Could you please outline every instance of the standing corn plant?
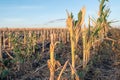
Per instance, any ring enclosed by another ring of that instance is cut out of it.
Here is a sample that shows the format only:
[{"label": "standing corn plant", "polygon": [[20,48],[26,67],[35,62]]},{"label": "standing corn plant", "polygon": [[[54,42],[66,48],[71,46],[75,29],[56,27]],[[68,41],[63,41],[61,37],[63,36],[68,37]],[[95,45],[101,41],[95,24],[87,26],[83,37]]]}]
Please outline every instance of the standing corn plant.
[{"label": "standing corn plant", "polygon": [[85,25],[84,24],[84,28],[82,30],[82,35],[83,49],[83,69],[85,69],[87,65],[88,61],[89,63],[90,57],[90,50],[93,45],[94,45],[97,40],[97,35],[100,30],[94,29],[91,30],[91,26],[89,25],[87,29]]},{"label": "standing corn plant", "polygon": [[85,69],[87,65],[87,63],[88,63],[90,59],[90,54],[91,56],[90,51],[91,47],[94,47],[96,44],[97,43],[101,44],[98,42],[100,42],[99,35],[100,31],[101,31],[100,27],[98,28],[99,27],[95,27],[97,26],[93,24],[93,26],[90,25],[91,21],[89,20],[92,20],[89,16],[88,27],[87,29],[85,24],[83,29],[82,27],[82,35],[83,49],[83,69]]},{"label": "standing corn plant", "polygon": [[105,38],[107,35],[107,33],[110,27],[110,23],[114,22],[113,21],[109,21],[107,20],[109,16],[110,10],[109,8],[106,8],[106,2],[110,1],[108,0],[99,0],[100,2],[99,8],[98,17],[96,21],[94,21],[95,23],[95,27],[100,29],[99,33],[98,34],[101,39]]},{"label": "standing corn plant", "polygon": [[50,71],[50,80],[54,80],[55,73],[54,75],[55,71],[55,67],[56,65],[59,66],[60,66],[60,65],[59,61],[56,61],[55,58],[55,54],[54,53],[55,47],[58,42],[55,42],[55,34],[51,34],[51,38],[50,51],[50,60],[46,61],[48,62],[48,67]]},{"label": "standing corn plant", "polygon": [[0,33],[0,61],[2,61],[2,39],[1,30]]},{"label": "standing corn plant", "polygon": [[[78,14],[78,20],[74,20],[73,17],[73,15],[68,13],[67,14],[68,17],[66,21],[67,27],[69,31],[70,35],[71,47],[71,52],[72,62],[72,66],[75,70],[75,55],[76,47],[78,43],[79,40],[81,27],[84,21],[85,14],[86,10],[84,6],[81,11],[80,9],[80,12]],[[73,79],[74,78],[74,74],[75,74],[73,70],[72,70],[71,74]]]},{"label": "standing corn plant", "polygon": [[35,47],[37,40],[36,41],[37,36],[36,35],[36,31],[34,31],[33,34],[32,40],[33,44],[32,42],[33,46],[32,44],[33,48],[33,52],[35,52]]},{"label": "standing corn plant", "polygon": [[[100,41],[104,39],[103,38],[107,36],[107,33],[109,29],[110,25],[108,25],[112,22],[108,22],[107,19],[109,15],[110,11],[110,9],[106,9],[106,5],[105,2],[109,0],[99,0],[100,2],[99,11],[98,15],[98,19],[95,21],[96,20],[89,18],[89,22],[88,29],[86,27],[84,28],[82,33],[83,45],[83,69],[84,69],[89,61],[90,57],[90,48],[96,44],[96,42],[100,44]],[[93,25],[92,30],[90,24],[90,19],[92,20]]]}]

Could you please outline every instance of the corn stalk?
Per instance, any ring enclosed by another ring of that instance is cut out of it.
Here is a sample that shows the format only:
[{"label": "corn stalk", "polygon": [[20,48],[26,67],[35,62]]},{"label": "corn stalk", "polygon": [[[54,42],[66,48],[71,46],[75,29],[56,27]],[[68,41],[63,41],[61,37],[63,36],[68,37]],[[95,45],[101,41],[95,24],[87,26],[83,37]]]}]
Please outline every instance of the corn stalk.
[{"label": "corn stalk", "polygon": [[92,35],[88,34],[89,30],[90,29],[87,30],[86,26],[84,26],[82,34],[83,48],[83,69],[84,69],[89,61],[90,57],[90,49],[92,45]]},{"label": "corn stalk", "polygon": [[99,10],[98,14],[98,18],[96,22],[96,26],[101,29],[99,32],[99,37],[101,38],[105,38],[107,35],[107,33],[110,27],[110,23],[112,23],[112,21],[109,21],[107,20],[109,16],[110,10],[109,8],[106,8],[106,2],[110,1],[108,0],[100,0]]},{"label": "corn stalk", "polygon": [[0,33],[0,61],[2,61],[2,39],[1,30]]},{"label": "corn stalk", "polygon": [[50,60],[46,61],[48,62],[48,67],[50,71],[50,80],[54,80],[54,77],[55,73],[54,75],[55,71],[55,67],[56,65],[59,66],[60,66],[60,63],[59,62],[55,60],[55,54],[54,53],[55,47],[58,42],[55,42],[55,34],[51,34],[51,38],[50,51]]},{"label": "corn stalk", "polygon": [[69,61],[70,60],[67,60],[64,65],[61,71],[60,72],[58,77],[57,80],[61,80],[62,73],[63,73],[66,68]]},{"label": "corn stalk", "polygon": [[35,48],[36,42],[36,30],[35,32],[34,30],[32,39],[33,43],[33,52],[35,52]]},{"label": "corn stalk", "polygon": [[5,50],[5,40],[6,42],[5,37],[5,32],[3,30],[2,34],[3,40],[3,47]]},{"label": "corn stalk", "polygon": [[45,34],[41,35],[42,39],[42,52],[44,52],[45,48],[44,46],[45,42],[45,35],[43,35]]},{"label": "corn stalk", "polygon": [[11,32],[8,32],[8,45],[10,49],[11,47]]},{"label": "corn stalk", "polygon": [[96,42],[100,43],[98,42],[100,42],[100,38],[98,37],[99,35],[100,30],[101,32],[100,26],[99,28],[95,26],[94,27],[90,25],[90,21],[91,19],[89,16],[88,27],[87,29],[85,24],[84,27],[82,30],[82,35],[83,49],[83,69],[85,69],[87,65],[88,61],[89,63],[90,57],[90,50],[92,46],[96,45]]},{"label": "corn stalk", "polygon": [[109,0],[99,0],[100,2],[99,11],[98,15],[98,19],[97,20],[91,19],[94,27],[93,27],[91,31],[90,28],[91,30],[90,26],[91,28],[90,23],[90,18],[89,21],[88,29],[84,28],[83,31],[82,35],[83,43],[83,69],[86,67],[88,62],[89,62],[90,56],[90,48],[95,45],[96,45],[96,41],[97,42],[99,47],[100,44],[102,40],[103,42],[103,40],[107,35],[107,31],[108,33],[109,27],[111,22],[108,22],[107,19],[109,15],[110,9],[106,9],[106,5],[105,2]]},{"label": "corn stalk", "polygon": [[24,31],[24,46],[26,43],[26,31]]},{"label": "corn stalk", "polygon": [[[66,21],[66,22],[70,35],[71,49],[72,65],[72,66],[75,70],[75,55],[76,47],[78,43],[79,40],[81,27],[84,21],[85,14],[86,10],[84,6],[81,11],[80,9],[80,12],[78,14],[78,20],[74,21],[76,20],[73,20],[73,16],[71,13],[71,15],[68,13],[67,12],[68,17]],[[73,68],[71,73],[73,80],[74,78],[74,74],[75,74],[73,70]]]},{"label": "corn stalk", "polygon": [[30,30],[28,33],[29,40],[28,38],[27,45],[27,53],[29,56],[31,45],[30,45],[32,42],[32,32]]}]

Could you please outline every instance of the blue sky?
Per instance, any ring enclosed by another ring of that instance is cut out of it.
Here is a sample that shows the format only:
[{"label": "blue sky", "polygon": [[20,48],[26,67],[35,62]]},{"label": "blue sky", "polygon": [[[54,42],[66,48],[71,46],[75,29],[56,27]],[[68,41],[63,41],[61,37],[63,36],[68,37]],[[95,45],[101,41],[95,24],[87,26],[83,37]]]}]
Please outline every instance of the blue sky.
[{"label": "blue sky", "polygon": [[[69,12],[73,12],[73,13],[76,19],[77,14],[82,7],[82,6],[86,6],[87,11],[86,18],[86,22],[87,24],[87,19],[89,15],[94,17],[97,16],[98,7],[99,3],[98,0],[0,0],[0,27],[28,27],[41,26],[39,27],[46,26],[65,26],[65,20],[59,21],[57,21],[53,23],[49,23],[49,21],[53,21],[59,19],[65,19],[67,17],[66,14],[66,8]],[[120,15],[119,17],[120,11],[120,7],[119,2],[120,4],[120,0],[110,0],[108,4],[108,5],[111,9],[110,19],[120,20]],[[120,22],[118,22],[113,25],[120,25]]]}]

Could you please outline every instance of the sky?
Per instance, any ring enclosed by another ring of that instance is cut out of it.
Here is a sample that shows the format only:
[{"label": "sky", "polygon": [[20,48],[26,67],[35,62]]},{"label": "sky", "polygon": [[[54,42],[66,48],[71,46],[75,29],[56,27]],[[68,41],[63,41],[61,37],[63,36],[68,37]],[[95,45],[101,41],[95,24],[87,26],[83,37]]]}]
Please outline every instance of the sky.
[{"label": "sky", "polygon": [[[97,14],[99,6],[99,1],[97,0],[0,0],[0,27],[64,27],[66,26],[65,21],[66,17],[67,19],[66,10],[73,13],[75,19],[77,18],[77,14],[82,7],[85,6],[87,11],[86,10],[86,15],[85,22],[87,25],[88,16],[97,17]],[[109,20],[120,20],[120,15],[119,17],[120,11],[120,4],[119,6],[120,0],[109,0],[109,3],[107,3],[108,7],[110,7],[111,11],[111,13],[109,17]],[[120,22],[117,22],[112,25],[116,26],[120,25]]]}]

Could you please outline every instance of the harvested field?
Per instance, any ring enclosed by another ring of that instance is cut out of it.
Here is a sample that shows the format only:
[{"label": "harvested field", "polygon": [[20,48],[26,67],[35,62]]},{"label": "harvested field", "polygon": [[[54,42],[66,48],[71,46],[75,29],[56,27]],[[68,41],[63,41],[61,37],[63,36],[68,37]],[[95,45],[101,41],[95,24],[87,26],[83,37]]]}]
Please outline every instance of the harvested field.
[{"label": "harvested field", "polygon": [[[82,66],[81,64],[82,62],[82,47],[80,47],[81,49],[78,50],[79,53],[77,54],[76,67],[77,72],[79,75],[81,79],[88,80],[99,80],[97,79],[104,80],[118,80],[120,77],[120,56],[120,40],[119,42],[120,36],[120,30],[118,29],[113,29],[115,28],[111,29],[109,33],[108,32],[108,37],[112,39],[110,40],[108,39],[104,40],[100,46],[95,49],[97,50],[91,50],[92,56],[93,56],[88,65],[85,71],[82,70]],[[7,76],[3,78],[1,76],[1,79],[6,80],[12,80],[10,79],[19,80],[48,80],[49,78],[49,70],[47,65],[47,61],[49,58],[50,51],[49,53],[50,42],[49,41],[45,41],[44,47],[45,49],[46,50],[42,51],[42,43],[37,43],[36,45],[35,52],[30,55],[29,59],[25,59],[23,55],[24,61],[18,64],[13,61],[6,53],[5,51],[2,51],[4,63],[4,65],[2,66],[3,63],[1,63],[1,67],[6,68],[7,72],[3,74]],[[61,64],[61,66],[56,67],[55,77],[57,77],[58,76],[61,69],[61,68],[68,59],[71,61],[70,50],[70,43],[68,42],[66,43],[62,43],[58,44],[55,50],[56,60],[58,60]],[[68,65],[67,68],[64,72],[62,78],[62,80],[66,79],[69,80],[71,75],[70,72],[70,68]],[[15,58],[16,57],[16,53],[13,53],[12,49],[9,53],[11,56]],[[82,46],[82,44],[80,40],[79,42],[79,46]],[[114,40],[116,41],[113,41]]]}]

